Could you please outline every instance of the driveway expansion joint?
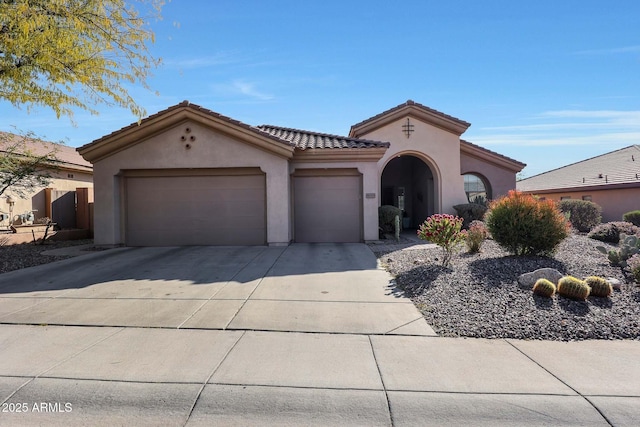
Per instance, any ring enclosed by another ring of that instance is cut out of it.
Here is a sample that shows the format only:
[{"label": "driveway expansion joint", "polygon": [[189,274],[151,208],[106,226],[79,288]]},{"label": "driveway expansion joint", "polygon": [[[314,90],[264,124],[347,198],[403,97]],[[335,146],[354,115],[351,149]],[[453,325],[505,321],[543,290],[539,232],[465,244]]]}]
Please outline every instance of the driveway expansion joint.
[{"label": "driveway expansion joint", "polygon": [[372,340],[371,341],[371,336],[368,336],[368,339],[373,358],[383,389],[385,397],[390,424],[393,427],[394,425],[394,419],[392,409],[390,402],[388,391],[384,380],[383,375],[378,362]]},{"label": "driveway expansion joint", "polygon": [[229,348],[221,359],[213,369],[209,375],[202,384],[187,415],[183,426],[187,425],[200,398],[206,386],[213,376],[218,370],[221,365],[222,365],[229,355],[235,348],[243,337],[245,336],[246,332],[243,332]]},{"label": "driveway expansion joint", "polygon": [[[245,299],[244,301],[236,311],[234,315],[231,318],[226,324],[224,328],[225,330],[228,329],[230,324],[235,320],[246,304],[247,302],[256,291],[260,285],[263,281],[266,276],[267,278],[270,272],[271,272],[278,261],[286,251],[288,247],[281,251],[281,252],[276,258],[259,280],[257,284]],[[248,262],[243,269],[250,265],[250,262]],[[257,256],[252,259],[254,259],[258,256]]]},{"label": "driveway expansion joint", "polygon": [[546,372],[564,385],[568,388],[572,390],[579,396],[592,406],[599,414],[608,424],[608,425],[613,427],[614,425],[604,413],[602,410],[585,395],[580,392],[565,381],[560,378],[545,367],[528,354],[526,353],[517,346],[509,339],[505,339],[503,340],[516,350]]},{"label": "driveway expansion joint", "polygon": [[116,335],[124,330],[124,328],[119,328],[113,332],[103,337],[84,347],[76,352],[61,360],[56,363],[35,376],[30,377],[31,379],[23,384],[11,393],[8,397],[3,400],[0,404],[3,404],[9,400],[17,393],[23,388],[32,382],[36,379],[41,378],[45,378],[46,373],[79,355],[95,346]]}]

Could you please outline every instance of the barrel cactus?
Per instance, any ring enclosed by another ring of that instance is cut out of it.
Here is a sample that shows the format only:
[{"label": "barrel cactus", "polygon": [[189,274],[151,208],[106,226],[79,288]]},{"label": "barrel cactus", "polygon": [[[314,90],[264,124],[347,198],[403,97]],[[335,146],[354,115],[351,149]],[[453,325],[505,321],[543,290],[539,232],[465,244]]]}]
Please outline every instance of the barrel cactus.
[{"label": "barrel cactus", "polygon": [[558,284],[557,289],[558,294],[563,296],[569,298],[577,300],[586,300],[590,293],[590,287],[583,281],[571,276],[565,276],[559,280]]},{"label": "barrel cactus", "polygon": [[542,278],[536,281],[533,287],[533,292],[534,294],[546,297],[551,297],[555,294],[556,290],[556,285],[549,280]]},{"label": "barrel cactus", "polygon": [[601,277],[593,276],[589,276],[584,281],[591,289],[590,295],[598,297],[608,297],[612,292],[612,285],[605,279]]}]

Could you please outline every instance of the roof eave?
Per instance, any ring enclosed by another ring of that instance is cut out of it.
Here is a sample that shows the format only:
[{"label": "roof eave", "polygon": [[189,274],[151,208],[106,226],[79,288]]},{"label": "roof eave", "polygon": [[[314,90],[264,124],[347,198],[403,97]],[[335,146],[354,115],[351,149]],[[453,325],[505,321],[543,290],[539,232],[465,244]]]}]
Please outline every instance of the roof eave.
[{"label": "roof eave", "polygon": [[93,169],[94,168],[85,166],[67,163],[63,163],[59,164],[56,164],[52,165],[52,168],[55,169],[63,170],[73,172],[81,172],[91,174],[93,174]]},{"label": "roof eave", "polygon": [[461,140],[460,151],[475,157],[498,165],[499,166],[517,173],[526,167],[526,164],[490,151],[467,141]]},{"label": "roof eave", "polygon": [[349,133],[349,137],[358,138],[386,125],[409,116],[460,136],[469,128],[470,123],[455,118],[415,103],[407,103],[399,106],[352,126]]},{"label": "roof eave", "polygon": [[520,189],[518,190],[524,193],[535,194],[545,194],[560,193],[573,192],[596,191],[600,191],[617,189],[640,188],[640,181],[634,182],[612,183],[599,185],[579,186],[564,187],[547,189]]},{"label": "roof eave", "polygon": [[372,147],[368,148],[336,148],[300,149],[296,149],[292,161],[295,162],[377,162],[382,158],[387,150],[387,147]]},{"label": "roof eave", "polygon": [[213,128],[230,136],[237,138],[254,146],[288,159],[293,156],[294,147],[277,138],[268,136],[263,132],[248,126],[242,126],[228,120],[223,116],[218,117],[196,108],[192,108],[187,104],[179,104],[156,115],[145,119],[136,126],[131,125],[76,149],[82,157],[93,163],[112,155],[125,149],[132,145],[139,143],[160,133],[166,129],[180,123],[190,120],[208,127]]}]

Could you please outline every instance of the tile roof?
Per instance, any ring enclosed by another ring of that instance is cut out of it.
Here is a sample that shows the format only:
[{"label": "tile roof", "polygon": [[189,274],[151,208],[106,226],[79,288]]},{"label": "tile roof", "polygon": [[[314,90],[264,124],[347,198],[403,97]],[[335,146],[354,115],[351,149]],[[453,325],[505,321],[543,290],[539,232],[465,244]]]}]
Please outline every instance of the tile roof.
[{"label": "tile roof", "polygon": [[303,150],[308,149],[360,148],[389,147],[389,142],[384,142],[353,138],[329,134],[307,131],[296,129],[267,125],[262,125],[257,128],[276,137],[294,144],[298,148]]},{"label": "tile roof", "polygon": [[74,147],[70,147],[65,145],[22,136],[7,132],[0,131],[0,152],[5,152],[6,145],[18,142],[24,139],[27,148],[35,155],[46,155],[55,149],[55,155],[60,166],[82,170],[90,172],[93,167],[91,163],[87,161],[78,153]]},{"label": "tile roof", "polygon": [[177,109],[186,108],[201,112],[214,118],[220,119],[229,123],[257,133],[283,144],[291,146],[292,144],[288,141],[278,138],[258,128],[228,117],[185,100],[178,104],[174,105],[156,113],[146,117],[139,122],[135,122],[91,142],[78,149],[81,149],[96,144],[113,136],[122,132],[139,127],[141,125]]},{"label": "tile roof", "polygon": [[517,189],[523,191],[541,191],[559,189],[577,188],[635,184],[640,185],[640,144],[624,148],[543,173],[518,181],[516,185]]},{"label": "tile roof", "polygon": [[424,110],[448,120],[454,121],[463,126],[468,127],[472,124],[452,116],[446,114],[416,102],[412,100],[407,100],[406,102],[399,105],[376,115],[360,122],[356,124],[351,127],[352,131],[355,129],[374,121],[382,117],[390,114],[409,106],[414,106]]}]

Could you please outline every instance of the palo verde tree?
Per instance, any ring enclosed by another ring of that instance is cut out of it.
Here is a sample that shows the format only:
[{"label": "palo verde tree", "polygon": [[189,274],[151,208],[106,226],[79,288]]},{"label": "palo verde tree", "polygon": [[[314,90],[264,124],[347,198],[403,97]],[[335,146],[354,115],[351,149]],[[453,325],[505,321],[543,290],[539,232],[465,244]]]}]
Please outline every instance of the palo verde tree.
[{"label": "palo verde tree", "polygon": [[138,85],[149,88],[146,81],[152,69],[159,65],[159,60],[153,58],[147,46],[155,39],[145,20],[134,5],[158,19],[162,0],[0,0],[0,99],[7,100],[17,107],[43,106],[52,108],[58,116],[64,115],[72,117],[74,107],[98,114],[93,106],[100,104],[115,105],[129,109],[135,115],[140,118],[146,113],[128,93],[125,85]]},{"label": "palo verde tree", "polygon": [[[73,109],[82,109],[97,115],[95,106],[101,104],[121,106],[128,109],[140,119],[146,113],[128,93],[126,85],[139,85],[149,89],[146,80],[159,61],[151,56],[147,46],[155,39],[139,9],[152,18],[159,18],[163,0],[0,0],[0,99],[8,101],[18,108],[39,106],[53,109],[58,117],[63,115],[73,118]],[[29,132],[18,135],[0,132],[0,196],[10,189],[12,194],[25,198],[34,188],[45,186],[50,182],[50,171],[55,168],[57,161],[55,145],[42,142]]]}]

